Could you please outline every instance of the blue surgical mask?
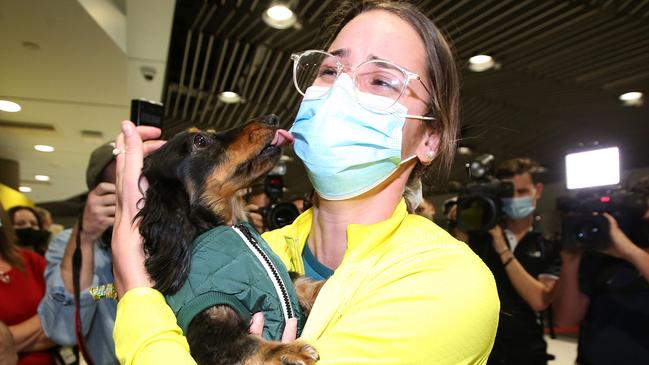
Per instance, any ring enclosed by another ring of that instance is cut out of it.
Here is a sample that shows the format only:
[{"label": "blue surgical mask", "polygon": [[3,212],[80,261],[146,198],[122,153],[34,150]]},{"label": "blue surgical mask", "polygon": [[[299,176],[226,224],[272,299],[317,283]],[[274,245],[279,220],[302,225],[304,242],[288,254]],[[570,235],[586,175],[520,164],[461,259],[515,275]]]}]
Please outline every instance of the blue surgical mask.
[{"label": "blue surgical mask", "polygon": [[[407,113],[406,107],[387,98],[371,94],[354,91],[351,78],[346,74],[341,74],[324,97],[316,99],[311,95],[322,95],[326,88],[314,85],[307,90],[291,130],[295,138],[294,149],[297,155],[305,164],[309,178],[319,196],[329,200],[343,200],[358,196],[372,189],[385,180],[397,170],[400,165],[416,156],[412,156],[401,161],[402,131]],[[364,105],[372,105],[374,110],[386,110],[380,113],[371,111],[359,105],[356,98],[362,98]]]},{"label": "blue surgical mask", "polygon": [[508,217],[512,219],[521,219],[526,217],[533,213],[535,209],[534,202],[531,196],[522,196],[524,197],[506,198],[502,198],[503,210]]}]

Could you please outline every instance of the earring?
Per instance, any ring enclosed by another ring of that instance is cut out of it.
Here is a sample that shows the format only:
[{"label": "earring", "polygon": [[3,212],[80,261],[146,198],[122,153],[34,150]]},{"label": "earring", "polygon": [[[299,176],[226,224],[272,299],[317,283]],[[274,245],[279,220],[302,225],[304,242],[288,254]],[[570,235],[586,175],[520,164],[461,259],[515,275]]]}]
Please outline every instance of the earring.
[{"label": "earring", "polygon": [[431,151],[426,152],[426,158],[432,161],[434,159],[435,155],[434,151],[431,150]]}]

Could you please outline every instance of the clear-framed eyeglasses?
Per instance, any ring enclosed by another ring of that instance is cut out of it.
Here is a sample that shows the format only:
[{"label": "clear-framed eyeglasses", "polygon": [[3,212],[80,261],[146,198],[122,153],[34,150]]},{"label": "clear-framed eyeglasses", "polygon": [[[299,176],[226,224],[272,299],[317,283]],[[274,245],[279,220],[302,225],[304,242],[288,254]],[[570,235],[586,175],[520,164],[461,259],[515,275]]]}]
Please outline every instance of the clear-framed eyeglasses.
[{"label": "clear-framed eyeglasses", "polygon": [[[311,86],[322,86],[321,95],[315,95],[311,91],[309,97],[316,99],[324,97],[330,90],[326,87],[331,87],[340,75],[348,72],[352,78],[355,92],[363,92],[384,97],[392,101],[382,110],[377,109],[375,105],[363,105],[363,99],[356,97],[357,102],[367,109],[379,112],[383,112],[391,108],[404,94],[410,81],[415,80],[420,82],[428,94],[432,95],[419,75],[389,61],[380,59],[372,59],[364,62],[355,67],[345,66],[339,56],[320,50],[308,50],[303,52],[292,54],[290,58],[294,61],[293,74],[293,79],[295,87],[300,94],[305,95],[307,90]],[[413,116],[407,116],[419,119],[428,120],[435,120],[435,117]]]}]

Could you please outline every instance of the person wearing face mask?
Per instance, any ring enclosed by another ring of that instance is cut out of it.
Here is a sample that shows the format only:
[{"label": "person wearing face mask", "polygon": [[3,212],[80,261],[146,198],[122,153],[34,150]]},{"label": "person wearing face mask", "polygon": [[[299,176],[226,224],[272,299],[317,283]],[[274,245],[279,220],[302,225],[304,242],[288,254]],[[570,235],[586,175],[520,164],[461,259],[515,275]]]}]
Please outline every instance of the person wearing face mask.
[{"label": "person wearing face mask", "polygon": [[[112,334],[117,304],[111,299],[94,300],[87,289],[113,283],[112,261],[110,249],[111,236],[116,204],[115,185],[115,163],[113,154],[114,144],[107,143],[93,150],[86,171],[86,182],[89,192],[84,206],[81,225],[82,229],[79,235],[82,261],[79,274],[80,294],[80,304],[79,309],[85,344],[95,364],[116,364]],[[66,229],[53,239],[46,254],[47,266],[45,273],[47,284],[46,294],[39,306],[38,311],[45,333],[56,343],[65,347],[78,343],[75,328],[75,303],[73,293],[73,254],[77,244],[76,240],[79,224],[73,229]]]},{"label": "person wearing face mask", "polygon": [[[33,251],[17,245],[15,232],[8,214],[0,203],[0,364],[37,365],[50,365],[55,363],[50,351],[55,345],[44,333],[37,312],[37,308],[45,290],[45,285],[43,274],[45,267],[45,259]],[[29,218],[25,213],[20,213],[16,216],[20,219]],[[31,211],[24,208],[20,210]]]},{"label": "person wearing face mask", "polygon": [[534,226],[534,212],[543,191],[543,184],[537,181],[539,169],[539,164],[528,158],[515,158],[501,163],[496,170],[496,175],[499,179],[512,182],[514,187],[514,197],[502,199],[502,208],[504,215],[501,223],[488,232],[469,233],[467,242],[485,262],[494,274],[501,304],[501,311],[495,343],[489,359],[489,364],[547,364],[548,356],[546,352],[547,346],[543,336],[543,323],[540,313],[550,305],[559,273],[560,261],[557,248],[554,242],[544,237]]},{"label": "person wearing face mask", "polygon": [[8,212],[13,224],[17,238],[17,244],[20,246],[34,251],[41,255],[44,255],[47,248],[50,232],[44,229],[43,224],[35,209],[25,206],[13,206]]},{"label": "person wearing face mask", "polygon": [[[438,173],[451,164],[458,123],[458,78],[452,52],[443,35],[425,15],[408,3],[388,1],[358,1],[342,4],[330,22],[333,37],[326,50],[309,50],[292,55],[295,87],[304,97],[290,132],[295,137],[294,150],[304,163],[315,192],[312,206],[289,225],[262,235],[289,270],[326,280],[307,319],[301,339],[317,347],[321,364],[483,364],[487,360],[497,325],[499,307],[495,283],[487,267],[467,246],[424,217],[409,213],[418,203],[420,178],[429,168]],[[118,200],[113,246],[116,286],[120,297],[114,334],[118,357],[122,363],[155,364],[159,363],[194,364],[186,342],[161,294],[154,289],[143,265],[142,239],[133,223],[142,191],[138,189],[143,155],[153,149],[155,141],[141,142],[159,136],[159,132],[123,121],[121,135],[117,138]],[[251,333],[257,330],[259,317],[252,322]],[[285,333],[284,339],[295,338],[295,334]]]}]

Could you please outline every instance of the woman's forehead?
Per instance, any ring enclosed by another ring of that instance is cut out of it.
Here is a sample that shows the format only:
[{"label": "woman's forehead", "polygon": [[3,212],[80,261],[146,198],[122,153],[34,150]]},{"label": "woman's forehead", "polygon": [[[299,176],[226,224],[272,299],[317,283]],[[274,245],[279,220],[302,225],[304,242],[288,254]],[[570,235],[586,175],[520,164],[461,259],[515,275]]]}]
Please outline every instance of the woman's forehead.
[{"label": "woman's forehead", "polygon": [[328,51],[337,55],[351,65],[357,65],[362,62],[375,58],[385,59],[423,76],[426,72],[426,54],[423,42],[415,29],[407,22],[396,15],[383,10],[373,10],[362,13],[346,24],[336,37]]}]

